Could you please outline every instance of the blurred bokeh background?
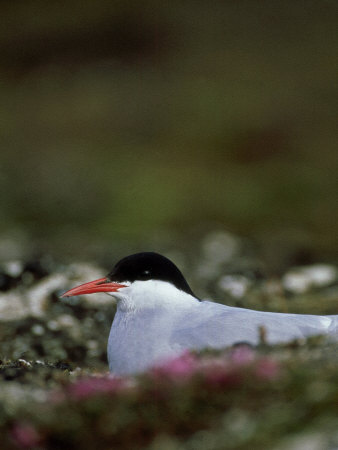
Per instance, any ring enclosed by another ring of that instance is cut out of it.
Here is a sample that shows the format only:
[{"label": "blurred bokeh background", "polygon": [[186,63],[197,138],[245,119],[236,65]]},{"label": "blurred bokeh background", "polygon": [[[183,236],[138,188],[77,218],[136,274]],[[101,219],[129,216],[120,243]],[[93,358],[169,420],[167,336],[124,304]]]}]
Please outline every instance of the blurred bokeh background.
[{"label": "blurred bokeh background", "polygon": [[13,0],[1,3],[0,52],[0,213],[1,251],[13,252],[13,241],[69,258],[79,255],[94,255],[121,242],[132,250],[151,242],[152,249],[156,249],[156,239],[172,243],[191,242],[206,229],[223,229],[254,240],[273,258],[277,259],[290,249],[296,263],[336,259],[338,210],[337,206],[338,130],[338,6],[335,0],[300,2],[280,0],[136,2],[98,0],[57,2]]}]

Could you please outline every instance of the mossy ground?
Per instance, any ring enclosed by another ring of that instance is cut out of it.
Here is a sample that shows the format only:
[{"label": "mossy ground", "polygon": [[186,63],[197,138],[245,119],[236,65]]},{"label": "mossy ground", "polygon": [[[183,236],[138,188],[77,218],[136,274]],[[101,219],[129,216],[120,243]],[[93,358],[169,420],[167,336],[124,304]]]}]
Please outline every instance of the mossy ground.
[{"label": "mossy ground", "polygon": [[[24,276],[25,270],[2,295],[1,301],[8,303],[15,298],[28,308],[25,316],[2,320],[0,330],[0,413],[1,449],[24,448],[59,449],[124,449],[145,448],[153,450],[208,450],[297,449],[332,450],[338,445],[338,343],[329,338],[320,336],[269,347],[265,341],[264,330],[261,330],[261,343],[258,348],[226,349],[222,352],[205,351],[199,354],[186,355],[162,368],[138,376],[115,380],[108,375],[106,360],[106,342],[114,312],[113,305],[102,300],[98,303],[94,296],[60,300],[59,295],[85,270],[89,280],[94,269],[87,265],[60,267],[55,266],[37,276]],[[229,304],[263,310],[300,313],[333,314],[338,312],[338,294],[336,280],[322,287],[313,286],[300,293],[285,289],[285,277],[269,279],[244,270],[235,278],[234,268],[240,255],[232,255],[232,269],[224,267],[224,261],[209,271],[197,287],[198,291],[212,291],[212,296]],[[202,257],[188,276],[193,279],[209,263]],[[234,290],[234,281],[242,284],[243,292]],[[34,310],[26,305],[41,298]],[[231,278],[221,278],[231,272]],[[320,268],[312,266],[319,274]]]}]

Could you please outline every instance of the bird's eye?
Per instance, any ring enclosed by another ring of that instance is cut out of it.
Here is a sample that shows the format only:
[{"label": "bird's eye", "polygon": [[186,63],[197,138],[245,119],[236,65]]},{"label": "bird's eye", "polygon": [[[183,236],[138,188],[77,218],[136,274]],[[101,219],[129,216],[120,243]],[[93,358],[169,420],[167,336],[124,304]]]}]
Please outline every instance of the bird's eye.
[{"label": "bird's eye", "polygon": [[141,275],[143,280],[148,279],[149,279],[151,275],[151,274],[150,270],[144,270]]}]

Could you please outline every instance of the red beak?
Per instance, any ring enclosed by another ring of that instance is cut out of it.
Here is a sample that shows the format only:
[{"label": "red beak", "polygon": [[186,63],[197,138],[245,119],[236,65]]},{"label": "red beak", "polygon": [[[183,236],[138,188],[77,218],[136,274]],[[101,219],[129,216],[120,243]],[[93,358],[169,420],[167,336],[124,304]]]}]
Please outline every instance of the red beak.
[{"label": "red beak", "polygon": [[106,277],[104,277],[78,286],[71,289],[64,293],[61,297],[69,297],[74,296],[94,293],[101,292],[114,292],[121,288],[128,286],[114,282],[109,281]]}]

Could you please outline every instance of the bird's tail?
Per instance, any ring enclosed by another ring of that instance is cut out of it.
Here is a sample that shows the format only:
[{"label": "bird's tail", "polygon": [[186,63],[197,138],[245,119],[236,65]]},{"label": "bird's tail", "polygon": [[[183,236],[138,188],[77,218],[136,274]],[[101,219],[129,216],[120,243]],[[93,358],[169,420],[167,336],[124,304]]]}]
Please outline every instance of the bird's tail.
[{"label": "bird's tail", "polygon": [[333,316],[329,316],[332,321],[329,327],[329,331],[328,329],[330,335],[337,335],[338,337],[338,315],[331,315]]}]

